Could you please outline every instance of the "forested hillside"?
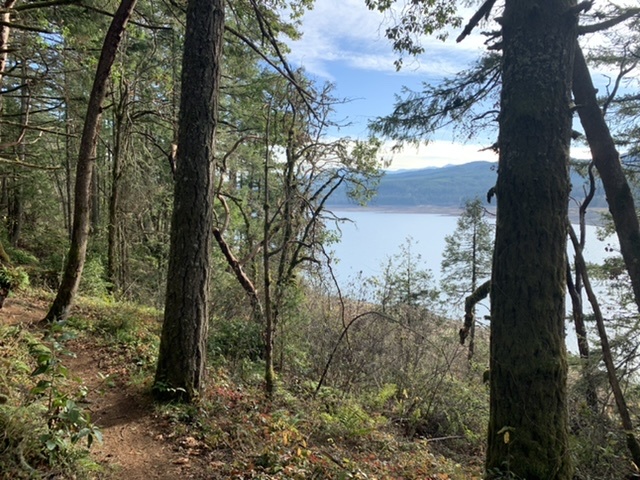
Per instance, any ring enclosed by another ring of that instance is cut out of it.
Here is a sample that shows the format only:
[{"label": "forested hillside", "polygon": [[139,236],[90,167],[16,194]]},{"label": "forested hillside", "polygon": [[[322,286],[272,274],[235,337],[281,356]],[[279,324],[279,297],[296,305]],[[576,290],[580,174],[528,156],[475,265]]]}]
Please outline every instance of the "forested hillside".
[{"label": "forested hillside", "polygon": [[[448,207],[459,209],[466,200],[477,198],[486,199],[489,191],[495,186],[497,175],[497,163],[476,161],[463,164],[434,168],[386,172],[380,181],[375,195],[366,205],[377,207],[406,208],[425,206]],[[579,199],[584,196],[584,189],[588,182],[584,175],[573,169],[571,173],[572,197]],[[596,193],[590,204],[591,208],[606,208],[606,201],[600,180],[596,181]],[[330,204],[336,206],[352,206],[356,203],[347,197],[343,191],[338,191],[330,200]]]}]

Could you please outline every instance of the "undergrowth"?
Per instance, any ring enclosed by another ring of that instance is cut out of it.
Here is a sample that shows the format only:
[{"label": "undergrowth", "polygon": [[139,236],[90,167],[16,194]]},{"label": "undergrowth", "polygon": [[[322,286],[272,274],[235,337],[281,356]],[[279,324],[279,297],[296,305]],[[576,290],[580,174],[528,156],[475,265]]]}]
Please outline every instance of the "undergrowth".
[{"label": "undergrowth", "polygon": [[[354,395],[325,385],[314,395],[316,379],[280,377],[276,397],[269,402],[264,395],[262,376],[263,364],[250,348],[247,357],[229,355],[222,360],[219,345],[225,345],[236,333],[229,329],[213,346],[208,385],[204,394],[197,405],[158,404],[156,414],[170,426],[164,437],[174,442],[175,448],[186,449],[205,463],[205,478],[218,479],[479,479],[481,470],[477,464],[461,464],[438,453],[428,439],[409,438],[393,416],[402,406],[402,392],[388,385],[369,395]],[[4,429],[2,471],[11,472],[12,478],[31,478],[35,471],[63,478],[106,478],[111,474],[90,461],[89,441],[100,441],[100,432],[80,405],[87,388],[73,382],[72,375],[65,367],[68,341],[103,351],[102,370],[109,372],[104,379],[105,386],[116,384],[150,387],[155,366],[161,315],[156,311],[105,299],[81,298],[67,323],[46,331],[15,326],[2,326],[3,369],[7,371],[0,388],[6,401],[1,409]]]},{"label": "undergrowth", "polygon": [[[264,393],[263,376],[264,366],[251,339],[242,338],[248,331],[235,324],[211,336],[207,387],[196,405],[155,404],[156,415],[163,424],[163,437],[202,468],[203,479],[302,479],[469,480],[482,478],[487,414],[487,388],[473,369],[463,374],[453,369],[439,370],[437,375],[423,376],[424,382],[402,386],[392,383],[371,384],[347,390],[329,383],[319,388],[317,375],[300,371],[280,376],[275,396],[268,401]],[[157,311],[103,299],[81,299],[68,322],[45,329],[20,325],[0,325],[0,470],[2,478],[119,478],[90,460],[90,445],[100,440],[101,432],[81,405],[88,388],[75,380],[66,365],[73,343],[101,351],[101,371],[107,372],[103,379],[105,389],[117,385],[150,391],[157,358],[161,315]],[[611,436],[613,428],[583,414],[573,413],[582,423],[575,425],[572,449],[576,461],[589,466],[589,471],[578,469],[578,479],[598,478],[594,472],[620,472],[623,447],[618,436]],[[592,448],[596,437],[601,449]],[[572,408],[581,408],[578,400]]]},{"label": "undergrowth", "polygon": [[17,325],[2,325],[0,329],[0,367],[2,371],[0,378],[0,468],[4,478],[40,478],[45,473],[51,478],[69,478],[85,476],[100,468],[88,458],[88,450],[94,441],[101,441],[100,429],[92,423],[89,413],[78,405],[87,392],[73,381],[65,364],[65,357],[71,354],[64,345],[73,335],[61,325],[53,325],[43,330]]}]

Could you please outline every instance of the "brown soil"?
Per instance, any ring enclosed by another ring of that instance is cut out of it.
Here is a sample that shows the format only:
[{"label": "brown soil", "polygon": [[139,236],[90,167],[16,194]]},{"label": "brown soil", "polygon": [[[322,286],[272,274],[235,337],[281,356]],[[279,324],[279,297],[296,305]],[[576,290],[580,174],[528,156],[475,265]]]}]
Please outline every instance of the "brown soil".
[{"label": "brown soil", "polygon": [[[132,480],[199,479],[212,478],[214,465],[208,465],[204,457],[200,457],[201,444],[191,436],[180,437],[173,433],[168,421],[157,414],[151,398],[147,392],[126,382],[127,368],[116,361],[112,351],[81,339],[67,343],[67,349],[74,354],[63,362],[69,369],[71,377],[89,390],[83,408],[91,413],[92,422],[99,427],[103,437],[103,443],[95,443],[91,448],[91,457],[105,467],[105,473],[99,477]],[[47,304],[36,300],[9,298],[0,312],[0,321],[7,323],[35,324],[45,317]]]}]

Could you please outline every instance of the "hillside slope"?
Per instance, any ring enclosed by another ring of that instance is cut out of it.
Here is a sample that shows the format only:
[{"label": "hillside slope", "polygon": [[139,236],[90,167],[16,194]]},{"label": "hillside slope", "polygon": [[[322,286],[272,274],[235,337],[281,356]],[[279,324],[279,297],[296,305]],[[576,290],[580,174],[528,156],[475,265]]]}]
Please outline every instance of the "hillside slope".
[{"label": "hillside slope", "polygon": [[[377,194],[368,205],[373,207],[413,208],[423,206],[431,206],[460,208],[466,200],[478,197],[485,199],[489,190],[495,185],[497,177],[497,163],[482,161],[476,161],[460,165],[455,165],[438,168],[430,168],[392,172],[387,172],[381,180]],[[573,170],[571,177],[572,187],[572,194],[579,199],[583,198],[583,187],[586,183],[584,179]],[[336,193],[330,202],[331,206],[338,207],[354,206],[353,202],[348,198],[343,190]],[[596,196],[591,204],[592,208],[599,208],[606,207],[606,203],[599,180]]]}]

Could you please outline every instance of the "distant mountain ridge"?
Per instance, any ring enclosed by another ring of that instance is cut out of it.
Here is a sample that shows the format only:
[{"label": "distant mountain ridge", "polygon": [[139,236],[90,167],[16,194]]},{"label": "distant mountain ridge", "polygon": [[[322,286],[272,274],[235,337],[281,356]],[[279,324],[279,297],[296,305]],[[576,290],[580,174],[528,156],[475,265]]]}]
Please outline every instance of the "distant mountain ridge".
[{"label": "distant mountain ridge", "polygon": [[[385,173],[380,183],[377,194],[367,205],[371,207],[390,208],[398,209],[424,207],[436,207],[459,208],[467,200],[479,197],[485,200],[488,192],[497,182],[497,162],[475,161],[469,163],[438,168],[428,168]],[[572,196],[579,200],[584,199],[583,186],[587,184],[586,180],[572,170],[571,176]],[[332,207],[352,207],[356,205],[347,197],[345,190],[335,192],[330,202]],[[598,180],[596,196],[590,205],[593,209],[606,207],[606,201]]]}]

